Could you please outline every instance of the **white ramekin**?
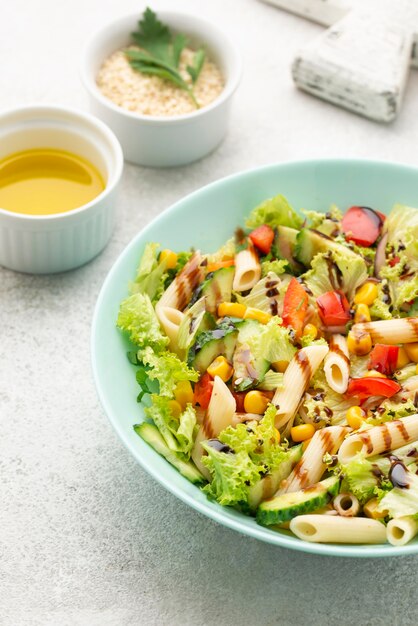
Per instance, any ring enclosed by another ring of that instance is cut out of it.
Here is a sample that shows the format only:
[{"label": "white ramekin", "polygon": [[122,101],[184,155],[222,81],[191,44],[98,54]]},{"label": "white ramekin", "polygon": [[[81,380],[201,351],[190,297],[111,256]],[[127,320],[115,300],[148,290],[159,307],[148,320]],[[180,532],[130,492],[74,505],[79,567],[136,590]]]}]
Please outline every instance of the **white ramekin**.
[{"label": "white ramekin", "polygon": [[112,132],[101,122],[92,116],[65,107],[36,105],[17,109],[0,114],[0,160],[13,152],[36,148],[54,148],[70,151],[89,160],[101,173],[106,183],[104,191],[92,201],[77,209],[68,212],[42,216],[15,213],[0,208],[0,265],[18,271],[30,273],[54,273],[72,269],[89,261],[103,249],[112,234],[115,211],[116,197],[123,167],[123,155],[120,145]]},{"label": "white ramekin", "polygon": [[130,33],[136,29],[139,17],[138,13],[121,18],[109,24],[94,34],[86,47],[82,61],[81,73],[83,82],[89,94],[91,111],[105,122],[114,132],[121,143],[126,160],[141,165],[157,167],[166,167],[183,165],[201,158],[216,148],[223,139],[227,129],[232,95],[238,86],[241,74],[241,61],[238,52],[225,35],[211,23],[191,15],[168,11],[158,11],[158,17],[170,26],[174,32],[182,32],[188,36],[192,46],[203,45],[212,59],[218,64],[225,78],[225,86],[220,96],[209,105],[189,114],[169,117],[146,116],[130,112],[116,105],[102,94],[96,83],[97,74],[104,60],[115,51],[126,46],[132,42]]}]

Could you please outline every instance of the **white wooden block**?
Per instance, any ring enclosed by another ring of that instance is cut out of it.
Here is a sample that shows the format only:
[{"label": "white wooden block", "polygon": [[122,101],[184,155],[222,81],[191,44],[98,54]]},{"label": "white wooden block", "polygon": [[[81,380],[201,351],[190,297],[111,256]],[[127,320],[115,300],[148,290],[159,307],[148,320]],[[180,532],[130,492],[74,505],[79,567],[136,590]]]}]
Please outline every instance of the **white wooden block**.
[{"label": "white wooden block", "polygon": [[343,17],[352,9],[352,1],[348,0],[262,0],[267,3],[325,26],[330,26]]},{"label": "white wooden block", "polygon": [[[261,0],[264,2],[300,16],[327,27],[331,26],[344,17],[352,10],[364,7],[364,3],[369,0]],[[408,10],[405,15],[400,7],[398,14],[398,18],[403,20],[403,23],[407,24],[411,21],[416,24],[413,26],[414,34],[414,45],[412,51],[411,67],[418,68],[418,19],[412,15],[416,10],[418,0],[407,0]],[[376,7],[377,11],[383,7]]]},{"label": "white wooden block", "polygon": [[[389,12],[384,11],[376,13],[371,5],[369,10],[353,11],[304,48],[296,58],[292,67],[293,78],[298,87],[315,95],[367,117],[380,121],[388,122],[394,119],[399,111],[406,82],[413,44],[411,31],[407,29]],[[373,29],[369,28],[373,22]]]}]

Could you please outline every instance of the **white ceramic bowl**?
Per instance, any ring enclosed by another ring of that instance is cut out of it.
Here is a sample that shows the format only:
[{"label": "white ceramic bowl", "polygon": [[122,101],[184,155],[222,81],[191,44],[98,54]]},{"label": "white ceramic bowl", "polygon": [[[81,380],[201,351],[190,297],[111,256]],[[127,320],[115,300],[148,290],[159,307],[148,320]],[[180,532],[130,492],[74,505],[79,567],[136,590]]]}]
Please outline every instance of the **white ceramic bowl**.
[{"label": "white ceramic bowl", "polygon": [[170,26],[174,32],[182,32],[188,36],[193,47],[203,45],[212,59],[218,64],[225,78],[225,86],[220,96],[209,105],[189,114],[167,117],[146,116],[130,112],[116,105],[102,94],[96,83],[96,77],[103,61],[115,51],[124,47],[132,42],[130,33],[136,29],[139,17],[138,13],[124,17],[106,26],[93,35],[85,50],[82,62],[82,80],[89,94],[91,110],[113,130],[121,143],[126,160],[141,165],[157,167],[166,167],[183,165],[201,158],[216,148],[224,137],[227,128],[232,96],[240,80],[241,70],[240,56],[228,39],[217,27],[206,21],[194,16],[170,11],[158,11],[158,17]]},{"label": "white ceramic bowl", "polygon": [[18,271],[30,273],[53,273],[69,270],[88,262],[101,251],[109,240],[113,229],[117,192],[123,168],[123,155],[120,145],[112,132],[101,122],[92,116],[59,106],[44,106],[40,105],[21,108],[0,114],[0,160],[13,152],[37,148],[55,148],[75,153],[91,162],[101,172],[106,184],[104,191],[90,202],[72,211],[50,215],[32,215],[10,212],[0,207],[0,265]]}]

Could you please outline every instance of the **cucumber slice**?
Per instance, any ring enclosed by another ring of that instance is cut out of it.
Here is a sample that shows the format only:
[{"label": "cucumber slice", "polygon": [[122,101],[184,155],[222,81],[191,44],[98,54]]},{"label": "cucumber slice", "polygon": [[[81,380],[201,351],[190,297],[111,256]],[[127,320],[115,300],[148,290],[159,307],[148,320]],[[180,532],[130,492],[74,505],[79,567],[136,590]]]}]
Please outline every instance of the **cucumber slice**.
[{"label": "cucumber slice", "polygon": [[338,477],[332,476],[310,487],[296,492],[283,494],[265,501],[260,504],[256,516],[257,522],[263,525],[270,525],[279,524],[290,520],[299,515],[310,513],[325,506],[328,503],[338,494],[340,481]]},{"label": "cucumber slice", "polygon": [[232,265],[231,267],[221,268],[208,275],[201,288],[201,296],[204,296],[206,300],[206,310],[215,315],[217,315],[217,309],[219,304],[223,302],[230,302],[231,300],[232,288],[235,269]]},{"label": "cucumber slice", "polygon": [[290,227],[278,226],[276,231],[275,240],[275,245],[280,258],[287,260],[292,271],[296,273],[303,271],[303,266],[295,258],[295,252],[299,231]]},{"label": "cucumber slice", "polygon": [[215,328],[216,324],[215,317],[206,311],[205,298],[201,297],[193,306],[184,312],[184,317],[180,325],[177,340],[178,346],[182,349],[188,350],[199,333],[203,331]]},{"label": "cucumber slice", "polygon": [[188,365],[203,374],[215,358],[221,355],[225,356],[227,360],[232,361],[232,357],[235,349],[238,333],[234,325],[229,321],[223,320],[215,329],[202,332],[198,335],[195,342],[191,347],[188,354]]},{"label": "cucumber slice", "polygon": [[304,228],[298,233],[295,251],[296,260],[308,267],[309,267],[314,256],[319,253],[324,253],[328,251],[333,251],[338,252],[346,256],[351,256],[358,259],[358,255],[347,247],[334,241],[334,240],[322,233],[313,229]]},{"label": "cucumber slice", "polygon": [[296,464],[297,464],[301,457],[303,452],[301,443],[300,445],[292,447],[289,451],[287,459],[283,461],[275,471],[261,479],[261,480],[250,487],[248,495],[248,503],[251,510],[255,511],[262,500],[272,497],[274,493],[278,490],[280,483],[288,477]]},{"label": "cucumber slice", "polygon": [[249,319],[235,324],[239,330],[237,345],[233,358],[234,376],[234,389],[237,391],[244,391],[256,386],[262,382],[267,371],[270,365],[269,361],[265,359],[263,354],[258,354],[251,349],[247,341],[262,331],[263,327],[258,321]]},{"label": "cucumber slice", "polygon": [[181,475],[182,475],[194,484],[199,484],[206,482],[205,479],[199,471],[191,461],[186,461],[179,458],[177,456],[173,451],[169,449],[159,431],[155,425],[145,422],[134,425],[134,429],[137,434],[157,452],[162,456],[179,471]]}]

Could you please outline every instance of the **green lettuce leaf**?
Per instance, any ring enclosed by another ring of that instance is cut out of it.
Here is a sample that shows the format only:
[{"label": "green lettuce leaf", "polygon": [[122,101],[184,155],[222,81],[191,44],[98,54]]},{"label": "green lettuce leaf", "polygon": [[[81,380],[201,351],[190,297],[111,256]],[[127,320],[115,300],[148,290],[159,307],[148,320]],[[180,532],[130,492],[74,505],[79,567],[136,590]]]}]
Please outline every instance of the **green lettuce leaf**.
[{"label": "green lettuce leaf", "polygon": [[156,315],[149,296],[147,294],[135,293],[126,299],[121,303],[117,320],[117,326],[122,330],[128,333],[131,341],[142,349],[149,347],[154,351],[158,353],[165,349],[169,342],[169,339],[162,332]]},{"label": "green lettuce leaf", "polygon": [[251,352],[255,355],[262,355],[265,359],[271,363],[282,360],[289,361],[292,359],[297,350],[291,341],[289,331],[286,327],[282,326],[282,319],[274,315],[267,324],[262,326],[259,332],[248,337],[245,337],[245,342],[249,345]]},{"label": "green lettuce leaf", "polygon": [[343,477],[342,491],[348,491],[357,497],[360,503],[364,504],[369,500],[374,497],[376,488],[379,484],[379,478],[373,472],[373,467],[370,461],[358,455],[349,463],[341,467]]},{"label": "green lettuce leaf", "polygon": [[403,280],[401,279],[396,283],[392,285],[393,292],[394,296],[394,305],[399,312],[407,302],[408,303],[414,300],[418,297],[418,274],[416,274],[408,279]]},{"label": "green lettuce leaf", "polygon": [[268,370],[264,377],[262,382],[257,385],[257,388],[267,391],[274,391],[279,388],[283,388],[283,374],[272,370]]},{"label": "green lettuce leaf", "polygon": [[299,229],[302,224],[302,220],[290,205],[284,196],[278,195],[270,199],[264,201],[253,210],[245,223],[246,227],[250,229],[254,229],[264,224],[268,225],[275,228],[281,225]]},{"label": "green lettuce leaf", "polygon": [[178,382],[186,380],[196,382],[199,377],[199,373],[193,369],[189,368],[185,362],[179,359],[176,354],[167,351],[157,354],[150,348],[148,347],[139,353],[138,357],[143,363],[151,368],[147,373],[150,380],[158,380],[160,393],[162,396],[173,397],[174,390]]},{"label": "green lettuce leaf", "polygon": [[273,272],[277,275],[283,274],[289,270],[289,265],[287,259],[274,259],[276,260],[264,261],[261,263],[262,277],[265,277],[269,272]]},{"label": "green lettuce leaf", "polygon": [[169,398],[154,394],[150,397],[152,403],[150,407],[145,408],[145,415],[152,420],[159,430],[169,448],[174,451],[182,454],[183,457],[188,459],[193,448],[196,420],[196,414],[191,404],[188,404],[184,412],[177,418],[174,417],[171,411]]},{"label": "green lettuce leaf", "polygon": [[368,370],[368,364],[370,359],[370,355],[362,356],[357,356],[353,354],[350,354],[350,376],[353,378],[361,378]]},{"label": "green lettuce leaf", "polygon": [[377,284],[378,293],[377,297],[373,303],[369,308],[371,317],[374,320],[387,320],[392,319],[393,316],[390,305],[386,300],[386,295],[384,289],[386,289],[388,285],[388,281],[383,279],[382,283]]},{"label": "green lettuce leaf", "polygon": [[257,465],[253,462],[248,454],[244,451],[227,453],[218,451],[206,443],[202,443],[202,447],[207,451],[207,456],[202,457],[202,462],[208,469],[211,475],[211,482],[206,485],[203,490],[210,499],[214,499],[224,506],[231,506],[239,504],[245,504],[248,499],[248,488],[260,479],[260,471]]},{"label": "green lettuce leaf", "polygon": [[323,338],[315,339],[313,335],[309,334],[305,335],[303,335],[300,340],[301,345],[303,348],[306,347],[313,345],[328,345],[327,341]]},{"label": "green lettuce leaf", "polygon": [[411,472],[407,471],[408,483],[408,488],[401,488],[395,487],[385,495],[381,499],[377,508],[380,512],[388,511],[390,518],[397,518],[405,516],[418,516],[418,476]]},{"label": "green lettuce leaf", "polygon": [[340,394],[331,389],[326,380],[323,369],[319,369],[311,381],[311,391],[305,395],[301,411],[303,413],[315,423],[323,421],[328,425],[339,425],[345,423],[347,410],[352,406],[356,404],[355,398],[350,398]]},{"label": "green lettuce leaf", "polygon": [[388,237],[388,245],[394,247],[395,252],[399,252],[399,246],[401,246],[401,252],[404,247],[412,246],[410,251],[416,262],[418,262],[418,209],[404,205],[396,204],[392,209],[385,221],[384,226],[383,233],[387,233]]},{"label": "green lettuce leaf", "polygon": [[[376,495],[381,496],[393,489],[393,486],[388,477],[391,466],[391,459],[386,455],[377,455],[369,458],[365,458],[359,453],[354,459],[347,464],[340,466],[340,470],[343,477],[342,491],[348,491],[352,493],[363,503]],[[397,458],[403,462],[406,466],[414,466],[418,453],[418,442],[414,442],[397,449],[395,452]]]},{"label": "green lettuce leaf", "polygon": [[336,205],[331,205],[330,209],[326,213],[307,210],[303,210],[301,211],[305,216],[309,222],[308,227],[329,236],[335,237],[337,233],[339,233],[341,229],[341,222],[343,215]]},{"label": "green lettuce leaf", "polygon": [[381,403],[377,409],[370,411],[372,415],[367,418],[366,422],[373,425],[377,425],[389,421],[397,420],[404,417],[417,413],[417,408],[411,398],[404,402],[397,402],[392,399],[388,399]]},{"label": "green lettuce leaf", "polygon": [[416,364],[412,363],[410,363],[402,368],[395,371],[394,376],[394,377],[397,381],[401,383],[416,375]]},{"label": "green lettuce leaf", "polygon": [[368,277],[367,267],[364,260],[359,256],[356,258],[351,256],[349,257],[336,252],[328,252],[323,254],[319,254],[315,256],[311,263],[311,269],[301,276],[303,281],[312,292],[315,298],[329,291],[340,289],[345,293],[350,301],[353,299],[357,287],[366,281]]},{"label": "green lettuce leaf", "polygon": [[275,420],[277,408],[270,404],[263,417],[260,421],[253,421],[242,424],[238,424],[235,428],[229,427],[220,433],[219,438],[222,443],[229,446],[237,452],[244,451],[250,454],[252,460],[265,471],[274,471],[286,457],[286,451],[281,445],[277,443],[277,432],[275,426]]},{"label": "green lettuce leaf", "polygon": [[166,280],[168,275],[166,270],[165,263],[159,263],[158,258],[159,244],[150,242],[146,245],[138,267],[136,277],[134,282],[130,283],[130,289],[131,293],[138,293],[147,294],[153,302],[157,301],[161,296],[164,290]]},{"label": "green lettuce leaf", "polygon": [[274,271],[270,271],[255,284],[248,295],[242,297],[239,293],[234,293],[237,302],[244,304],[249,307],[257,308],[267,313],[271,314],[271,298],[266,295],[271,288],[272,287],[266,287],[266,283],[270,283],[275,282],[278,293],[276,300],[278,311],[282,310],[285,293],[292,276],[288,274],[283,274],[279,277]]},{"label": "green lettuce leaf", "polygon": [[222,505],[248,505],[249,488],[258,482],[262,477],[278,468],[280,464],[288,458],[289,452],[281,445],[277,441],[274,423],[277,409],[271,404],[260,421],[255,420],[244,424],[238,424],[236,428],[230,427],[221,432],[218,438],[222,443],[229,447],[230,452],[220,452],[208,444],[202,444],[209,455],[201,459],[210,472],[213,480],[203,489],[209,497],[217,500]]},{"label": "green lettuce leaf", "polygon": [[235,239],[236,238],[232,237],[220,248],[216,252],[207,255],[208,263],[215,263],[220,262],[228,258],[233,258],[236,253],[236,248]]}]

